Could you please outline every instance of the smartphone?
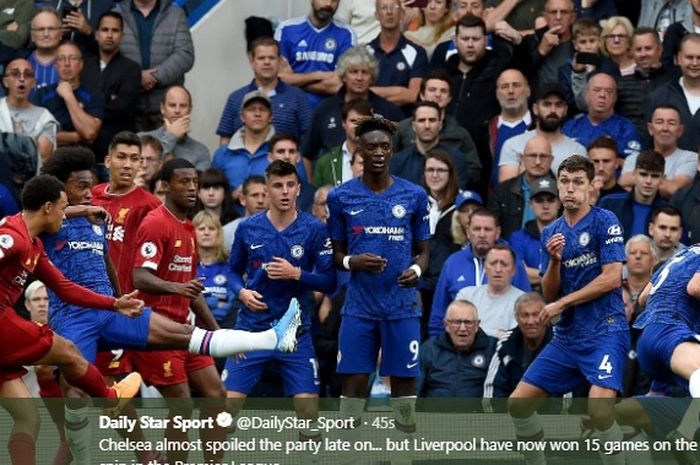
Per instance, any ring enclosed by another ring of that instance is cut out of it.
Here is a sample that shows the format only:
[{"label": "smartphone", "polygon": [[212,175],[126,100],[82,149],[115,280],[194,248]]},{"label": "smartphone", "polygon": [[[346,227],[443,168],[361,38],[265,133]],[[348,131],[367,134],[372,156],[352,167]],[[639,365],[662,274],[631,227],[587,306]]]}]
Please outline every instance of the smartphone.
[{"label": "smartphone", "polygon": [[424,8],[426,8],[429,2],[429,0],[414,0],[412,4],[409,5],[409,7]]},{"label": "smartphone", "polygon": [[588,64],[593,65],[597,67],[601,64],[601,57],[599,54],[591,53],[576,53],[576,64]]},{"label": "smartphone", "polygon": [[75,12],[79,11],[79,7],[71,5],[69,5],[63,7],[61,16],[63,20],[65,18],[73,12]]}]

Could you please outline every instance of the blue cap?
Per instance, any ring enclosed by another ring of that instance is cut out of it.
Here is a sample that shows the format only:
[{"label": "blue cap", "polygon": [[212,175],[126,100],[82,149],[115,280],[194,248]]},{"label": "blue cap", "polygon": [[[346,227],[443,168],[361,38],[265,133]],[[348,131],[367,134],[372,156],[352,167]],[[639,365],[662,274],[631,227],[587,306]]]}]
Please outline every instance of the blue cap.
[{"label": "blue cap", "polygon": [[462,206],[468,202],[472,202],[476,203],[481,206],[483,206],[483,202],[482,199],[478,193],[471,191],[461,191],[457,196],[455,200],[455,209],[460,210]]}]

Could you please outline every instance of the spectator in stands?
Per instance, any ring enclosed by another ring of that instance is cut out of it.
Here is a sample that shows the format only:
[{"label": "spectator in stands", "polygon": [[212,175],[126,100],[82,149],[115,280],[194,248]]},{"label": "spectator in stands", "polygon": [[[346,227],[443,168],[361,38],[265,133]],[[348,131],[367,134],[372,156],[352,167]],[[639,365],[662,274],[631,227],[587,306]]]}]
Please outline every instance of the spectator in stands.
[{"label": "spectator in stands", "polygon": [[551,167],[552,171],[556,172],[560,163],[565,159],[574,154],[584,154],[586,150],[584,146],[562,133],[561,128],[567,114],[566,91],[558,84],[553,83],[541,85],[536,101],[533,106],[533,114],[537,117],[535,129],[509,139],[503,144],[499,164],[499,183],[517,176],[520,172],[520,154],[524,152],[525,145],[530,139],[536,136],[542,136],[548,140],[551,145],[551,152],[553,156]]},{"label": "spectator in stands", "polygon": [[469,242],[468,235],[470,220],[471,216],[475,211],[484,206],[481,196],[477,193],[472,191],[461,191],[455,200],[455,210],[452,217],[451,226],[451,230],[453,241],[456,247],[455,251],[462,248]]},{"label": "spectator in stands", "polygon": [[488,367],[496,346],[496,339],[489,336],[481,329],[477,308],[471,302],[456,300],[448,306],[439,334],[429,339],[420,346],[419,357],[421,374],[417,381],[417,393],[419,397],[482,397]]},{"label": "spectator in stands", "polygon": [[201,172],[207,169],[211,163],[211,156],[209,150],[206,146],[189,135],[190,130],[192,107],[192,98],[190,93],[184,86],[174,85],[167,89],[163,97],[160,107],[161,114],[163,118],[163,125],[155,130],[140,134],[150,135],[158,139],[163,146],[163,151],[171,155],[175,158],[184,158],[194,165],[197,170]]},{"label": "spectator in stands", "polygon": [[677,17],[673,20],[673,24],[670,24],[663,35],[663,50],[662,61],[665,67],[672,67],[674,64],[674,59],[681,47],[681,42],[684,36],[690,33],[697,33],[700,28],[700,0],[687,0],[685,16],[683,18]]},{"label": "spectator in stands", "polygon": [[313,206],[312,207],[311,212],[313,215],[324,223],[327,223],[328,217],[327,199],[328,193],[334,186],[328,185],[318,187],[314,196]]},{"label": "spectator in stands", "polygon": [[372,110],[370,102],[362,99],[357,99],[344,102],[341,108],[342,126],[345,133],[345,141],[319,157],[314,168],[313,184],[318,187],[325,185],[337,186],[354,178],[351,163],[353,156],[359,148],[359,139],[355,133],[356,124],[361,118],[371,116]]},{"label": "spectator in stands", "polygon": [[[485,5],[490,8],[486,19],[488,24],[494,24],[498,21],[504,20],[513,27],[524,34],[533,33],[536,27],[535,21],[538,16],[545,10],[546,0],[520,0],[516,2],[509,0],[488,0]],[[481,4],[482,11],[484,6],[483,2],[471,0],[467,2]]]},{"label": "spectator in stands", "polygon": [[11,61],[6,65],[3,80],[3,85],[7,92],[7,96],[0,99],[0,132],[12,132],[31,137],[36,143],[38,152],[42,160],[48,159],[54,151],[56,144],[56,136],[58,129],[58,123],[48,110],[34,105],[29,100],[29,96],[35,84],[35,74],[31,64],[27,59],[19,58]]},{"label": "spectator in stands", "polygon": [[616,176],[616,172],[622,163],[622,159],[618,157],[617,150],[617,142],[609,136],[602,136],[595,140],[588,146],[587,155],[594,165],[595,172],[592,184],[595,190],[592,196],[592,201],[598,202],[606,196],[611,194],[626,193],[626,190],[617,183]]},{"label": "spectator in stands", "polygon": [[454,32],[452,14],[452,0],[432,0],[427,3],[427,6],[421,8],[421,26],[417,29],[406,33],[407,38],[425,49],[429,59],[430,59],[436,46],[440,43],[450,40],[454,37]]},{"label": "spectator in stands", "polygon": [[61,80],[57,83],[40,89],[33,98],[33,103],[46,108],[52,113],[60,125],[60,129],[56,137],[57,145],[81,144],[88,145],[94,141],[101,127],[104,114],[104,99],[100,93],[81,83],[80,74],[83,68],[83,57],[79,48],[74,42],[65,42],[58,47],[56,58],[56,66]]},{"label": "spectator in stands", "polygon": [[[437,103],[442,111],[442,128],[439,135],[440,143],[455,149],[465,154],[468,160],[478,156],[475,145],[471,136],[458,122],[453,115],[446,114],[446,109],[451,101],[450,79],[443,70],[436,70],[431,72],[421,81],[418,99],[420,101],[431,101]],[[402,120],[395,135],[394,146],[397,152],[406,147],[415,144],[416,136],[413,126],[413,118],[409,117]]]},{"label": "spectator in stands", "polygon": [[356,45],[356,36],[352,29],[345,24],[333,18],[340,0],[311,0],[311,10],[309,16],[293,18],[283,22],[277,27],[274,38],[279,42],[281,54],[285,61],[280,69],[279,78],[286,83],[304,89],[312,109],[316,107],[326,96],[336,94],[341,85],[342,77],[335,72],[340,58],[347,50]]},{"label": "spectator in stands", "polygon": [[534,287],[540,285],[541,281],[539,270],[541,255],[541,245],[540,240],[543,229],[559,217],[561,205],[558,195],[556,184],[552,182],[550,178],[541,178],[532,182],[532,188],[529,203],[536,219],[526,222],[523,228],[512,233],[509,239],[509,243],[517,255],[523,258],[530,283]]},{"label": "spectator in stands", "polygon": [[114,6],[113,0],[57,0],[55,6],[56,10],[61,14],[63,27],[63,39],[76,42],[79,46],[84,54],[86,54],[93,49],[93,42],[94,34],[98,27],[99,20],[103,14],[109,12]]},{"label": "spectator in stands", "polygon": [[[489,250],[498,242],[506,242],[500,239],[500,229],[497,218],[491,211],[484,208],[479,208],[470,215],[467,233],[469,244],[460,250],[449,256],[442,268],[435,292],[429,323],[429,331],[431,335],[436,335],[441,331],[443,318],[448,303],[455,299],[458,292],[463,288],[469,286],[478,286],[484,284],[487,278],[484,273],[484,261]],[[516,256],[516,269],[512,284],[523,291],[530,291],[531,287],[521,257]],[[458,209],[463,205],[458,201]]]},{"label": "spectator in stands", "polygon": [[163,147],[159,140],[154,137],[147,135],[140,136],[141,144],[141,164],[138,170],[136,178],[136,184],[143,188],[147,189],[151,182],[160,171],[165,160],[165,154],[163,151]]},{"label": "spectator in stands", "polygon": [[[698,161],[698,153],[680,149],[677,144],[684,131],[684,127],[680,118],[680,111],[671,104],[661,104],[654,109],[648,127],[648,131],[653,140],[653,149],[665,158],[665,172],[660,187],[660,195],[664,198],[669,198],[679,189],[690,184],[695,174]],[[618,182],[622,187],[629,188],[632,183],[632,168],[637,159],[634,155],[625,159],[620,178]]]},{"label": "spectator in stands", "polygon": [[379,75],[373,82],[372,91],[378,95],[399,106],[403,107],[405,111],[410,112],[411,106],[416,100],[422,78],[427,74],[428,60],[425,49],[404,36],[401,31],[401,22],[403,11],[401,0],[376,0],[376,15],[381,27],[379,35],[366,46],[378,61],[380,70]]},{"label": "spectator in stands", "polygon": [[224,245],[225,249],[229,254],[234,239],[236,230],[241,221],[268,208],[268,202],[266,194],[266,189],[265,178],[261,175],[252,175],[246,179],[243,183],[238,199],[244,210],[244,214],[240,217],[228,223],[223,226],[224,236]]},{"label": "spectator in stands", "polygon": [[234,207],[234,200],[228,182],[224,173],[216,168],[210,168],[199,174],[199,179],[197,195],[197,200],[192,215],[201,211],[205,211],[209,213],[218,220],[220,225],[227,224],[232,221],[237,217]]},{"label": "spectator in stands", "polygon": [[121,0],[114,9],[121,14],[124,20],[124,35],[120,50],[128,58],[139,64],[142,68],[141,79],[141,95],[137,110],[136,126],[141,131],[148,131],[158,128],[162,123],[162,116],[160,112],[160,104],[163,100],[166,90],[172,85],[184,83],[184,75],[192,68],[194,61],[194,49],[189,27],[184,11],[170,0]]},{"label": "spectator in stands", "polygon": [[656,150],[645,150],[637,157],[634,169],[630,176],[632,183],[630,192],[607,195],[599,201],[597,205],[613,212],[618,218],[623,228],[623,236],[625,240],[635,235],[647,233],[651,211],[666,203],[661,196],[660,187],[663,182],[665,160]]},{"label": "spectator in stands", "polygon": [[[269,164],[276,160],[283,160],[297,167],[298,172],[303,172],[303,167],[301,164],[301,155],[298,148],[299,144],[297,138],[291,134],[281,133],[277,133],[269,140],[268,144],[269,150],[267,159]],[[299,175],[300,191],[296,201],[296,209],[305,212],[310,212],[312,206],[316,188],[307,181],[304,176]]]},{"label": "spectator in stands", "polygon": [[515,317],[517,324],[505,337],[498,341],[495,353],[490,364],[484,386],[484,398],[506,398],[511,394],[529,366],[552,337],[552,330],[551,326],[541,321],[539,315],[545,305],[544,297],[535,292],[529,292],[519,296],[514,305]]},{"label": "spectator in stands", "polygon": [[108,151],[109,143],[116,134],[123,131],[135,131],[135,108],[139,98],[141,70],[138,64],[121,54],[119,49],[123,36],[124,23],[121,15],[116,12],[108,11],[100,16],[94,35],[98,50],[97,55],[86,56],[84,69],[81,76],[81,81],[92,84],[99,83],[105,103],[102,126],[92,147],[96,160],[99,182],[106,182],[109,174],[104,166],[104,158]]},{"label": "spectator in stands", "polygon": [[220,146],[214,153],[212,166],[222,170],[228,178],[234,196],[238,196],[243,181],[252,175],[262,175],[269,163],[267,157],[269,150],[268,141],[274,136],[275,130],[271,123],[272,116],[270,99],[262,92],[257,90],[248,93],[243,99],[240,110],[241,116],[244,126],[235,133],[229,144]]},{"label": "spectator in stands", "polygon": [[31,53],[27,59],[32,64],[36,77],[36,90],[40,89],[49,85],[59,82],[59,76],[55,65],[57,50],[62,38],[62,34],[61,19],[56,11],[52,8],[43,7],[39,9],[34,16],[31,22],[31,42],[35,45],[35,50]]},{"label": "spectator in stands", "polygon": [[5,64],[11,60],[16,55],[17,51],[23,48],[27,45],[30,36],[31,22],[36,10],[34,2],[5,2],[12,7],[5,7],[0,18],[0,63]]},{"label": "spectator in stands", "polygon": [[489,209],[498,216],[501,227],[501,236],[508,240],[512,233],[524,227],[527,222],[533,220],[535,216],[529,202],[535,181],[543,177],[549,177],[552,185],[557,184],[551,171],[553,157],[551,146],[547,138],[541,135],[537,135],[528,141],[519,157],[524,170],[521,174],[498,185],[494,193],[489,200]]},{"label": "spectator in stands", "polygon": [[436,150],[444,151],[450,155],[457,171],[460,189],[473,189],[478,185],[481,172],[481,165],[477,156],[468,159],[466,155],[440,143],[440,133],[442,126],[442,111],[436,102],[418,102],[414,108],[413,119],[413,129],[416,134],[416,141],[414,145],[410,146],[393,155],[390,164],[391,173],[417,184],[421,182],[426,157],[429,151]]},{"label": "spectator in stands", "polygon": [[600,136],[607,135],[616,140],[618,145],[618,152],[622,157],[638,154],[641,149],[640,138],[633,123],[627,119],[614,113],[614,108],[617,97],[616,92],[616,83],[613,77],[604,73],[597,73],[589,80],[586,92],[586,100],[588,112],[580,115],[564,124],[562,132],[585,146],[589,144]]},{"label": "spectator in stands", "polygon": [[651,214],[648,230],[648,234],[652,239],[655,252],[660,266],[667,260],[677,252],[686,247],[681,242],[681,238],[683,234],[683,220],[680,212],[675,207],[668,205],[657,207]]},{"label": "spectator in stands", "polygon": [[524,292],[512,285],[512,280],[515,273],[516,256],[513,250],[506,244],[495,244],[487,253],[485,261],[485,274],[488,280],[485,284],[478,286],[469,286],[460,290],[457,294],[456,300],[466,300],[474,303],[476,307],[482,309],[480,327],[487,335],[499,338],[505,335],[510,329],[516,325],[513,309],[516,301]]},{"label": "spectator in stands", "polygon": [[307,173],[312,175],[314,162],[319,156],[342,144],[345,136],[341,122],[342,121],[341,108],[343,103],[351,100],[360,99],[369,101],[373,110],[373,114],[382,116],[393,121],[400,121],[403,117],[403,113],[398,107],[371,91],[370,86],[378,79],[379,65],[376,59],[363,47],[352,47],[340,57],[336,71],[344,86],[335,95],[324,100],[314,111],[309,129],[305,134],[301,151],[304,157],[304,163]]},{"label": "spectator in stands", "polygon": [[624,280],[631,297],[636,306],[638,297],[650,281],[658,259],[652,240],[645,234],[632,235],[626,242],[625,247],[625,253],[627,261],[626,266],[626,276]]},{"label": "spectator in stands", "polygon": [[670,204],[682,213],[684,228],[686,228],[688,239],[687,243],[691,244],[700,241],[700,161],[697,172],[693,180],[692,184],[677,191],[675,195],[669,200]]},{"label": "spectator in stands", "polygon": [[227,145],[232,136],[243,124],[240,118],[241,101],[246,94],[257,89],[267,94],[270,99],[273,110],[273,124],[278,131],[288,133],[300,138],[307,128],[311,119],[312,110],[304,93],[296,87],[285,83],[277,77],[281,66],[280,48],[277,41],[269,37],[262,37],[252,41],[249,56],[249,60],[254,76],[252,81],[247,85],[232,92],[227,99],[216,133],[220,136],[219,145]]},{"label": "spectator in stands", "polygon": [[667,82],[673,76],[673,69],[663,67],[661,61],[662,45],[658,34],[654,28],[642,27],[635,30],[632,41],[632,53],[636,66],[633,74],[625,76],[618,80],[618,98],[615,109],[617,113],[629,119],[635,124],[638,134],[642,136],[647,133],[646,118],[644,104],[653,90]]},{"label": "spectator in stands", "polygon": [[621,16],[614,16],[607,19],[601,33],[601,52],[618,65],[620,76],[627,76],[633,73],[636,66],[632,53],[632,37],[634,32],[634,28],[629,19]]},{"label": "spectator in stands", "polygon": [[380,33],[380,24],[376,17],[376,3],[372,0],[341,0],[334,17],[344,23],[350,26],[357,36],[357,41],[358,45],[365,45],[375,38]]},{"label": "spectator in stands", "polygon": [[691,9],[688,0],[647,0],[641,2],[641,9],[638,23],[638,27],[647,27],[655,29],[660,37],[664,37],[667,30],[671,24],[678,22],[682,22],[691,15]]}]

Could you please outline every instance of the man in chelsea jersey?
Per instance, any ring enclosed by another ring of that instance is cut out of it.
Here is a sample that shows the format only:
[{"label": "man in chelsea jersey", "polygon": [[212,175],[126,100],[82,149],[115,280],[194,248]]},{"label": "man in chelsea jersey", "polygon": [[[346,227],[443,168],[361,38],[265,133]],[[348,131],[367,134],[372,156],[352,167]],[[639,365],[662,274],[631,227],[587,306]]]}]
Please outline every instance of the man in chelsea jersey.
[{"label": "man in chelsea jersey", "polygon": [[[540,399],[549,396],[557,396],[574,389],[587,382],[591,385],[588,410],[601,443],[622,441],[623,434],[614,417],[615,398],[622,389],[623,371],[630,344],[630,337],[621,292],[622,267],[625,259],[622,227],[613,213],[590,205],[591,182],[594,176],[593,162],[582,156],[574,155],[560,163],[557,178],[559,195],[565,214],[543,230],[541,266],[543,296],[548,303],[539,314],[542,322],[561,317],[554,327],[554,337],[530,366],[508,401],[509,412],[512,417],[519,440],[537,440],[543,437],[542,426],[536,412]],[[608,454],[599,452],[603,465],[625,463],[624,453]],[[529,465],[545,463],[544,453],[539,450],[522,454]]]},{"label": "man in chelsea jersey", "polygon": [[339,334],[338,371],[343,375],[340,411],[344,417],[352,417],[358,425],[364,408],[369,374],[376,370],[378,350],[382,348],[381,376],[391,376],[392,402],[397,429],[406,433],[415,432],[415,380],[419,373],[420,311],[415,287],[428,262],[429,249],[428,200],[425,190],[405,180],[391,175],[388,170],[393,150],[392,137],[397,125],[385,119],[369,117],[358,122],[356,130],[364,163],[363,175],[331,190],[327,200],[330,216],[328,222],[336,267],[351,271]]}]

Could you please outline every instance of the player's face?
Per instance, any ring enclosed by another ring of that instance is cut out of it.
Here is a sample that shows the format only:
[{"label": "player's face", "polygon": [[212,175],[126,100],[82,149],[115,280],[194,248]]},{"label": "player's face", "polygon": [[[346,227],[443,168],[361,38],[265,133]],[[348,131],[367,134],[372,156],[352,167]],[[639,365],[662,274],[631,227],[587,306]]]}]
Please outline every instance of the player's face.
[{"label": "player's face", "polygon": [[657,41],[653,34],[644,34],[633,37],[632,45],[632,53],[637,66],[645,70],[659,67],[661,63],[662,47]]},{"label": "player's face", "polygon": [[117,51],[122,40],[123,31],[121,22],[117,19],[112,17],[104,17],[100,22],[96,31],[95,32],[95,39],[101,51],[105,53],[112,53]]},{"label": "player's face", "polygon": [[422,100],[435,102],[439,105],[441,109],[445,109],[449,104],[451,100],[451,96],[449,83],[441,79],[430,79],[426,81],[424,91],[421,97]]},{"label": "player's face", "polygon": [[224,187],[220,186],[209,186],[207,187],[200,187],[198,191],[198,196],[204,207],[210,209],[214,209],[219,208],[222,204],[224,200],[225,191]]},{"label": "player's face", "polygon": [[545,304],[536,301],[522,304],[519,308],[516,314],[516,319],[518,326],[526,339],[538,339],[544,336],[546,329],[546,325],[539,322],[539,314]]},{"label": "player's face", "polygon": [[639,168],[641,169],[635,169],[634,174],[634,182],[635,190],[645,198],[653,198],[657,193],[663,177],[663,173],[657,172]]},{"label": "player's face", "polygon": [[660,212],[655,221],[649,224],[649,234],[659,250],[667,251],[676,246],[679,242],[683,232],[681,220],[679,216],[665,214]]},{"label": "player's face", "polygon": [[390,134],[384,131],[374,130],[363,134],[360,138],[360,147],[364,164],[364,172],[376,175],[383,174],[388,172],[389,164],[392,155],[393,143]]},{"label": "player's face", "polygon": [[468,236],[470,242],[476,255],[480,257],[485,257],[489,249],[493,246],[500,235],[500,227],[496,226],[496,221],[490,216],[478,214],[471,216],[469,223]]},{"label": "player's face", "polygon": [[252,183],[248,185],[246,193],[241,196],[241,204],[245,207],[246,215],[247,217],[265,210],[268,208],[267,188],[264,184],[256,183]]},{"label": "player's face", "polygon": [[271,210],[275,210],[281,212],[285,212],[296,208],[296,201],[300,191],[300,183],[294,174],[285,176],[270,176],[266,183],[268,196]]},{"label": "player's face", "polygon": [[26,101],[30,92],[33,88],[36,81],[32,65],[27,60],[19,59],[11,62],[6,69],[3,83],[7,89],[8,96],[15,100]]},{"label": "player's face", "polygon": [[565,210],[570,211],[577,211],[585,206],[589,204],[589,198],[591,194],[592,186],[591,181],[586,177],[586,172],[582,170],[571,172],[563,170],[559,173],[557,181],[560,200]]},{"label": "player's face", "polygon": [[556,219],[561,205],[558,198],[556,196],[546,193],[542,193],[530,199],[530,204],[534,214],[537,219],[546,224],[547,224]]},{"label": "player's face", "polygon": [[654,145],[658,148],[671,148],[676,146],[678,139],[683,135],[684,127],[680,120],[680,116],[677,111],[669,108],[658,108],[653,113],[650,121],[647,125],[649,133],[653,137]]},{"label": "player's face", "polygon": [[441,114],[434,108],[422,106],[416,109],[412,124],[417,139],[423,143],[428,145],[432,144],[438,139],[442,125]]},{"label": "player's face", "polygon": [[72,172],[65,182],[65,186],[68,202],[70,206],[81,205],[90,205],[92,197],[91,190],[93,183],[93,175],[91,171],[87,170]]},{"label": "player's face", "polygon": [[299,162],[300,156],[297,144],[291,140],[279,140],[271,150],[269,154],[270,156],[270,162],[277,160],[282,160],[295,165]]},{"label": "player's face", "polygon": [[209,222],[205,221],[198,226],[197,226],[195,230],[196,241],[198,247],[207,248],[212,248],[216,246],[218,239],[218,231],[216,227]]},{"label": "player's face", "polygon": [[174,172],[170,180],[164,183],[164,187],[166,191],[166,198],[168,198],[178,207],[184,210],[194,207],[197,199],[198,181],[197,171],[193,168],[177,168]]},{"label": "player's face", "polygon": [[31,320],[39,323],[46,324],[48,321],[48,317],[49,299],[47,293],[46,288],[43,286],[36,289],[29,300],[25,300],[25,305],[30,314]]},{"label": "player's face", "polygon": [[141,165],[141,151],[139,147],[134,145],[117,144],[111,153],[109,153],[105,159],[105,164],[109,171],[110,185],[120,190],[126,190],[131,188],[134,184],[135,177]]},{"label": "player's face", "polygon": [[482,59],[486,52],[486,39],[482,28],[478,27],[460,27],[454,39],[458,52],[461,61],[468,65],[473,65],[477,63]]},{"label": "player's face", "polygon": [[654,264],[653,255],[649,244],[645,241],[639,240],[635,240],[629,244],[627,256],[627,265],[629,273],[635,275],[650,275]]},{"label": "player's face", "polygon": [[448,307],[445,317],[444,325],[450,339],[457,350],[466,350],[471,347],[478,331],[479,322],[476,318],[473,308],[469,305],[452,305]]},{"label": "player's face", "polygon": [[492,250],[487,253],[485,264],[485,273],[488,278],[489,287],[500,291],[507,288],[511,285],[512,279],[515,273],[515,264],[509,251],[505,250]]},{"label": "player's face", "polygon": [[425,183],[431,193],[436,194],[443,192],[449,181],[450,171],[447,164],[435,158],[430,158],[426,161],[424,171]]},{"label": "player's face", "polygon": [[164,100],[161,104],[161,113],[166,120],[170,122],[176,121],[178,119],[191,113],[191,104],[189,96],[185,90],[179,87],[175,87],[169,90]]},{"label": "player's face", "polygon": [[60,230],[62,223],[65,218],[65,210],[68,205],[68,201],[66,193],[62,191],[59,198],[53,202],[47,202],[45,209],[48,224],[45,232],[52,234],[56,233]]}]

